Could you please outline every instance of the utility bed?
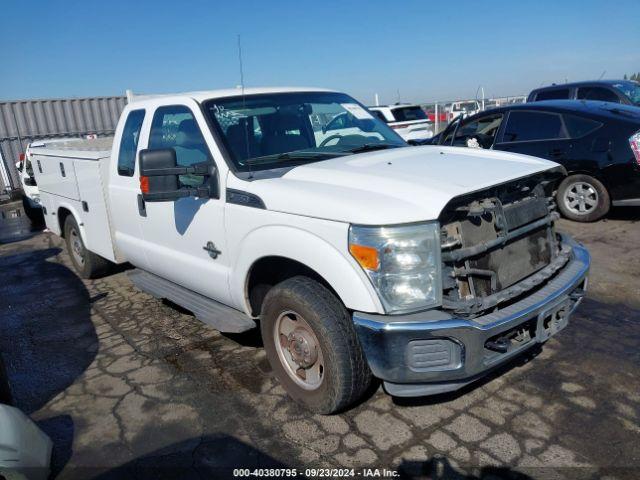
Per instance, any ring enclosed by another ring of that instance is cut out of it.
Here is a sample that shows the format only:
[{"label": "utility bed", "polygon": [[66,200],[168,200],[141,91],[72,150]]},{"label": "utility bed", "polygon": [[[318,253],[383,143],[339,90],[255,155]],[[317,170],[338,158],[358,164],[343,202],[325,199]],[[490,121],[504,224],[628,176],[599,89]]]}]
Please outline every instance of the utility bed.
[{"label": "utility bed", "polygon": [[108,183],[109,167],[113,137],[103,137],[94,139],[73,139],[65,141],[45,142],[39,143],[31,149],[33,155],[31,159],[33,166],[38,172],[38,183],[47,226],[51,231],[59,235],[63,233],[64,221],[67,211],[73,213],[78,222],[85,245],[88,249],[109,260],[119,262],[112,236],[107,187]]}]

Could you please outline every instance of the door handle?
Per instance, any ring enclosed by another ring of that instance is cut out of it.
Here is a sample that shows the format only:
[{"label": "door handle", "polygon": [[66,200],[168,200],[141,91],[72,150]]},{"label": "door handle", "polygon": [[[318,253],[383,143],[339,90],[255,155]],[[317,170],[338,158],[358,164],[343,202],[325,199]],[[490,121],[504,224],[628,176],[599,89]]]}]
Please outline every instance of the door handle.
[{"label": "door handle", "polygon": [[140,216],[145,217],[147,216],[146,207],[145,201],[144,200],[142,196],[142,194],[138,194],[137,197],[138,208]]},{"label": "door handle", "polygon": [[205,246],[203,246],[203,250],[207,251],[209,255],[212,259],[216,259],[222,252],[216,248],[214,243],[210,241],[209,240]]}]

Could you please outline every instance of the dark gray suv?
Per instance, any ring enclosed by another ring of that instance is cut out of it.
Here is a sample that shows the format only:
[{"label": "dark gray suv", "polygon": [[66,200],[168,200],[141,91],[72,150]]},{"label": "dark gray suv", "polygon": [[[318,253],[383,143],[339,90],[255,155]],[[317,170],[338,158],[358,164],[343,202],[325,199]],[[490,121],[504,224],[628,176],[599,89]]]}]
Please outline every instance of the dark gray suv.
[{"label": "dark gray suv", "polygon": [[616,103],[640,106],[640,83],[630,80],[602,80],[600,81],[590,81],[561,84],[544,87],[533,90],[527,98],[527,102],[547,100],[565,100],[569,99],[602,101]]}]

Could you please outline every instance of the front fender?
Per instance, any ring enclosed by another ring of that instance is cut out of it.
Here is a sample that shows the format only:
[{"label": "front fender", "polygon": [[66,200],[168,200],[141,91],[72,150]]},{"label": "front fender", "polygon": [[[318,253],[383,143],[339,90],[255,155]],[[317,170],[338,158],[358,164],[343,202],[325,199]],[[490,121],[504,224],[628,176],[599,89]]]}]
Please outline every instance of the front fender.
[{"label": "front fender", "polygon": [[[275,256],[287,258],[298,262],[315,271],[332,287],[346,307],[353,310],[383,313],[384,311],[379,299],[367,277],[354,260],[346,256],[335,246],[324,239],[308,231],[284,225],[262,227],[252,231],[243,239],[237,252],[236,261],[230,281],[231,294],[235,304],[246,312],[251,312],[245,292],[248,276],[254,263],[264,257]],[[344,252],[347,252],[346,235],[344,235]]]}]

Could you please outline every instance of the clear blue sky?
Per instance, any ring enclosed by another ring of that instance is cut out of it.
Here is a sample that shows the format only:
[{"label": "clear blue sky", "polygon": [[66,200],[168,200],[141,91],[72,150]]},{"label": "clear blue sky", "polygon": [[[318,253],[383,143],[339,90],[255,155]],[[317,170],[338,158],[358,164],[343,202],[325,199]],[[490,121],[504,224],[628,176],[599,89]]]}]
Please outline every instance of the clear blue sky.
[{"label": "clear blue sky", "polygon": [[640,70],[640,0],[595,1],[421,1],[237,0],[213,1],[163,0],[57,1],[3,0],[1,10],[3,21],[0,30],[0,98],[9,99],[123,94],[126,88],[138,93],[170,92],[231,87],[239,84],[237,34],[242,36],[245,79],[246,86],[314,86],[340,89],[371,105],[375,91],[383,102],[395,102],[398,88],[403,102],[473,97],[481,84],[488,96],[523,94],[540,84],[598,78],[605,70],[607,79]]}]

